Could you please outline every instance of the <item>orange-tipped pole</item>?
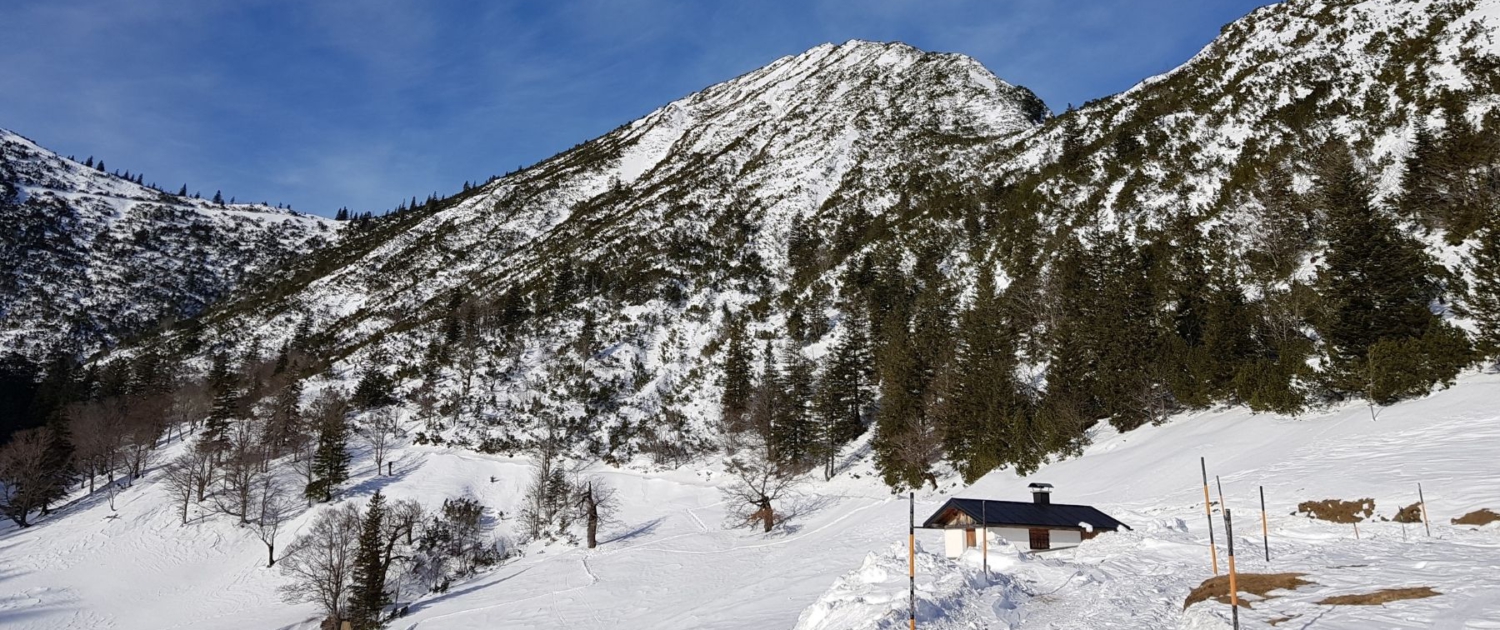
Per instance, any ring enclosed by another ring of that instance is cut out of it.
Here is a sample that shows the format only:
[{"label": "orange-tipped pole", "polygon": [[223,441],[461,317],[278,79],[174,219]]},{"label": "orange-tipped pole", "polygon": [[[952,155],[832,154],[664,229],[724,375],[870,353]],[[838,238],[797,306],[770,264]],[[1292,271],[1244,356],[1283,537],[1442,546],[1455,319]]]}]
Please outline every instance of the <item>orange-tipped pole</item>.
[{"label": "orange-tipped pole", "polygon": [[1259,486],[1263,532],[1263,541],[1266,561],[1270,562],[1268,535],[1268,523],[1263,486]]},{"label": "orange-tipped pole", "polygon": [[1202,473],[1203,485],[1203,491],[1205,499],[1205,511],[1207,519],[1210,539],[1211,556],[1213,572],[1215,576],[1219,575],[1219,571],[1217,559],[1217,550],[1214,538],[1213,520],[1211,510],[1211,502],[1206,471],[1206,459],[1200,456],[1200,465]]},{"label": "orange-tipped pole", "polygon": [[1232,522],[1231,511],[1227,508],[1223,509],[1228,550],[1229,591],[1231,604],[1233,626],[1235,630],[1239,629],[1238,616],[1237,576],[1235,564],[1234,541],[1232,531]]}]

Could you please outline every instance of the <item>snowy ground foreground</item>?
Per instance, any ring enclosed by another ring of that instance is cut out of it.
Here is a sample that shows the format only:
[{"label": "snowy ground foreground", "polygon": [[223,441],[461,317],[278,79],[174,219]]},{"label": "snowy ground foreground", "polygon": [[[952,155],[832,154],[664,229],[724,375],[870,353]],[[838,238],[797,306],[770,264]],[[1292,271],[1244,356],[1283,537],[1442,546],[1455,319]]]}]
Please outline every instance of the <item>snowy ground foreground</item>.
[{"label": "snowy ground foreground", "polygon": [[[1448,525],[1448,519],[1481,507],[1500,508],[1500,375],[1470,375],[1452,390],[1383,410],[1376,422],[1362,405],[1297,420],[1231,410],[1193,415],[1121,436],[1105,429],[1083,457],[1048,466],[1028,480],[997,472],[970,488],[917,496],[919,520],[952,494],[1025,500],[1028,481],[1053,482],[1056,502],[1093,503],[1137,529],[1099,538],[1076,550],[1034,556],[996,542],[986,578],[975,553],[957,562],[925,553],[919,556],[919,624],[925,628],[1227,628],[1228,606],[1208,601],[1183,612],[1185,594],[1210,574],[1197,457],[1206,456],[1236,514],[1240,570],[1301,571],[1315,584],[1261,603],[1241,615],[1246,628],[1265,628],[1272,619],[1292,617],[1279,628],[1500,628],[1500,527],[1475,531]],[[532,546],[523,558],[413,605],[411,615],[392,624],[397,629],[542,628],[896,628],[905,624],[907,504],[889,495],[859,462],[830,484],[812,485],[788,531],[767,536],[724,527],[715,467],[660,472],[601,470],[620,491],[626,508],[598,550]],[[224,517],[208,517],[183,528],[153,473],[117,498],[114,513],[101,493],[28,530],[0,529],[0,628],[312,628],[313,607],[279,602],[280,573],[264,568],[264,547]],[[433,507],[446,497],[469,493],[507,513],[496,533],[507,534],[526,474],[525,461],[411,446],[398,452],[394,478],[357,477],[352,500],[361,501],[378,486],[395,498],[416,498]],[[1431,539],[1417,526],[1367,522],[1356,542],[1351,528],[1288,516],[1297,502],[1309,499],[1373,497],[1383,517],[1415,501],[1415,482],[1422,481],[1434,522]],[[1313,603],[1327,596],[1406,586],[1432,586],[1440,597],[1365,607],[1330,607]],[[1259,543],[1256,486],[1264,484],[1270,509],[1273,563],[1267,568]],[[919,544],[940,552],[937,532],[920,532]]]}]

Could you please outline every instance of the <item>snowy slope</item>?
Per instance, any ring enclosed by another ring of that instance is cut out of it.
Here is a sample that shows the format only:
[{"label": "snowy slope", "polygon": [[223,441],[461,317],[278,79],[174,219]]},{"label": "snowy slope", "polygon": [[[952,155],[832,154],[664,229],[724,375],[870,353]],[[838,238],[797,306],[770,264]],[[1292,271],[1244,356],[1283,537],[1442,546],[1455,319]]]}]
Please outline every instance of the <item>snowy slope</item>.
[{"label": "snowy slope", "polygon": [[15,133],[0,128],[0,353],[15,351],[37,362],[58,349],[85,355],[162,322],[194,316],[246,279],[274,269],[280,262],[336,241],[339,223],[256,204],[223,204],[166,194],[59,156]]},{"label": "snowy slope", "polygon": [[[1265,485],[1271,524],[1272,570],[1305,572],[1315,584],[1255,605],[1242,616],[1247,628],[1264,628],[1271,619],[1289,616],[1318,628],[1490,628],[1500,624],[1500,527],[1472,530],[1448,525],[1448,519],[1480,507],[1500,508],[1500,468],[1492,454],[1500,435],[1500,375],[1467,375],[1452,389],[1383,410],[1375,422],[1361,405],[1296,419],[1226,410],[1184,417],[1122,436],[1103,431],[1083,456],[1047,466],[1028,479],[996,472],[970,487],[918,495],[919,519],[950,496],[1025,497],[1025,483],[1042,480],[1057,485],[1056,500],[1095,505],[1133,526],[1134,531],[1102,536],[1074,550],[1034,556],[996,541],[987,578],[972,555],[957,563],[928,555],[920,557],[921,628],[1227,628],[1227,606],[1205,602],[1182,611],[1186,592],[1210,575],[1196,457],[1223,479],[1226,503],[1236,512],[1240,570],[1261,571],[1255,487]],[[596,551],[561,545],[527,547],[525,556],[441,594],[422,598],[392,627],[429,629],[508,628],[895,628],[904,623],[906,504],[870,479],[848,476],[805,493],[787,531],[766,535],[726,527],[714,464],[661,472],[600,469],[625,500],[619,524],[606,530]],[[264,549],[251,534],[216,516],[182,526],[153,472],[117,498],[114,512],[102,494],[78,499],[61,513],[28,530],[0,529],[0,626],[19,628],[310,628],[311,607],[278,603],[279,573],[264,568]],[[349,500],[362,501],[378,486],[393,498],[414,498],[433,508],[442,497],[469,494],[510,515],[519,507],[526,462],[459,450],[406,446],[396,452],[395,477],[373,478],[363,457]],[[1356,541],[1351,528],[1289,516],[1299,500],[1374,497],[1381,516],[1413,502],[1419,480],[1427,493],[1434,535],[1392,523],[1365,523]],[[1316,605],[1325,596],[1429,585],[1442,596],[1367,608]],[[937,532],[919,533],[925,549],[941,550]],[[500,521],[496,536],[509,534],[510,518]],[[858,462],[849,473],[869,472]]]},{"label": "snowy slope", "polygon": [[[998,151],[986,170],[992,176],[1022,181],[1046,197],[1060,216],[1051,218],[1094,221],[1110,229],[1160,224],[1186,209],[1207,211],[1245,234],[1255,234],[1253,183],[1272,167],[1290,168],[1306,186],[1320,148],[1331,139],[1347,142],[1365,157],[1381,196],[1400,192],[1403,161],[1419,126],[1441,130],[1444,91],[1460,97],[1471,121],[1500,105],[1495,87],[1500,71],[1493,63],[1500,51],[1500,4],[1491,0],[1364,0],[1353,2],[1290,0],[1265,6],[1224,27],[1218,37],[1182,66],[1142,81],[1130,90],[1085,104],[1070,116],[1069,125],[1055,125]],[[1085,157],[1075,171],[1046,168],[1059,162],[1067,130],[1075,129]]]},{"label": "snowy slope", "polygon": [[[1500,557],[1500,526],[1477,530],[1449,525],[1451,519],[1479,508],[1500,505],[1500,464],[1493,455],[1500,431],[1500,375],[1466,376],[1455,389],[1382,410],[1375,422],[1360,404],[1303,419],[1248,414],[1234,409],[1175,417],[1170,423],[1119,435],[1103,426],[1084,456],[1045,467],[1028,479],[996,472],[953,495],[1025,500],[1028,482],[1054,483],[1054,501],[1095,505],[1132,526],[1134,531],[1102,536],[1075,549],[1036,556],[1007,548],[991,549],[990,562],[999,587],[943,609],[942,614],[1004,628],[1228,628],[1228,605],[1202,602],[1183,612],[1185,595],[1211,574],[1198,457],[1206,458],[1210,475],[1223,481],[1224,501],[1234,514],[1240,572],[1303,572],[1314,585],[1283,593],[1242,613],[1243,627],[1264,628],[1273,619],[1292,617],[1291,627],[1334,628],[1487,628],[1500,626],[1500,582],[1492,573]],[[1417,483],[1425,490],[1433,529],[1429,539],[1419,526],[1377,521],[1361,524],[1359,541],[1351,528],[1291,515],[1302,500],[1374,498],[1376,520],[1417,502]],[[1314,603],[1329,596],[1426,585],[1442,593],[1440,597],[1371,607],[1325,606]],[[1272,562],[1263,560],[1257,487],[1264,486],[1268,508]],[[870,614],[857,624],[812,623],[807,616],[799,629],[875,628]],[[990,606],[990,600],[1016,601],[1014,580],[1028,596],[1016,613]],[[1221,566],[1226,563],[1221,513],[1214,506]],[[927,627],[972,627],[957,622]]]},{"label": "snowy slope", "polygon": [[[909,201],[901,189],[924,177],[957,179],[976,167],[984,150],[1034,129],[1046,115],[1045,107],[1030,91],[1003,82],[967,56],[919,51],[903,44],[855,41],[818,47],[701,91],[544,162],[400,219],[401,224],[329,251],[331,262],[262,293],[244,293],[204,317],[207,345],[238,350],[279,348],[302,322],[331,339],[343,374],[379,351],[413,365],[447,330],[457,304],[472,304],[485,330],[475,387],[497,401],[468,422],[491,423],[520,417],[533,397],[571,405],[579,397],[561,387],[570,360],[588,362],[588,386],[616,393],[594,423],[597,440],[671,410],[688,415],[693,441],[708,440],[706,401],[711,400],[716,361],[702,350],[717,337],[724,308],[736,311],[790,285],[787,243],[794,221],[852,230],[883,215],[892,222]],[[567,356],[566,346],[582,330],[586,316],[594,317],[597,343],[583,359]],[[533,317],[505,332],[483,322],[512,307]],[[452,362],[435,371],[432,385],[445,396],[462,380]],[[621,440],[631,450],[641,439]],[[517,295],[520,307],[503,306]],[[471,438],[497,437],[478,431]]]},{"label": "snowy slope", "polygon": [[[458,412],[472,439],[524,448],[535,422],[526,410],[536,401],[591,419],[588,450],[624,460],[664,442],[712,451],[725,313],[750,314],[752,334],[785,337],[794,317],[808,323],[810,338],[796,339],[814,357],[841,333],[839,303],[846,276],[876,252],[909,263],[923,242],[944,245],[940,267],[962,294],[983,260],[999,267],[1001,287],[1012,277],[1037,276],[1075,243],[1112,230],[1143,239],[1185,213],[1201,218],[1200,231],[1223,228],[1227,248],[1244,260],[1266,230],[1255,185],[1273,168],[1287,168],[1305,192],[1323,143],[1342,138],[1370,160],[1385,198],[1398,191],[1401,165],[1418,124],[1439,124],[1443,89],[1462,89],[1475,117],[1499,104],[1488,85],[1500,85],[1499,1],[1378,0],[1332,3],[1301,0],[1268,6],[1228,26],[1221,37],[1178,69],[1054,119],[1029,91],[1003,82],[966,57],[867,41],[821,46],[687,97],[565,153],[411,215],[370,237],[348,243],[265,291],[242,293],[205,316],[204,349],[278,349],[303,322],[328,341],[338,374],[353,375],[377,356],[396,357],[394,371],[425,376],[403,384],[445,400],[478,391],[483,402]],[[431,354],[463,312],[480,322],[479,353],[464,367]],[[1250,297],[1311,277],[1322,243],[1313,243],[1283,273],[1257,268]],[[1444,233],[1419,233],[1449,272],[1463,274],[1465,246],[1446,245]],[[794,269],[789,253],[797,227],[807,228],[816,244],[811,271]],[[1076,134],[1077,165],[1061,163],[1068,134]],[[166,348],[194,345],[169,336],[156,340]],[[1041,366],[1050,359],[1042,353],[1022,361]],[[1017,203],[994,201],[1004,188]]]}]

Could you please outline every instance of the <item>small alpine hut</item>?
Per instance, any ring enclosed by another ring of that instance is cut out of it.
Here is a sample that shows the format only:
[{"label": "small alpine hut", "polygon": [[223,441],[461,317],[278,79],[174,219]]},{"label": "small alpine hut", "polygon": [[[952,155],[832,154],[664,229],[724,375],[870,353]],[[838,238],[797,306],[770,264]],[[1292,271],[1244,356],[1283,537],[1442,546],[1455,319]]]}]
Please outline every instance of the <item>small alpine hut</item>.
[{"label": "small alpine hut", "polygon": [[1026,540],[1031,550],[1038,551],[1073,547],[1104,532],[1110,532],[1129,527],[1091,506],[1053,504],[1050,500],[1052,485],[1045,483],[1031,483],[1030,487],[1033,497],[1033,502],[1002,501],[961,498],[951,498],[923,523],[922,528],[944,530],[945,548],[947,557],[959,557],[966,549],[979,547],[978,530],[983,529],[1018,546]]}]

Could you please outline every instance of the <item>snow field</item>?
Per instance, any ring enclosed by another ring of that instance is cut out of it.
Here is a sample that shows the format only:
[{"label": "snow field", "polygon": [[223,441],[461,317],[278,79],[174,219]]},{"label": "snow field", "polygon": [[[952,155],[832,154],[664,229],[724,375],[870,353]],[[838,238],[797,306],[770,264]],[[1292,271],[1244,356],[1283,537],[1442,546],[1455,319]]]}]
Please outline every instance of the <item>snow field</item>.
[{"label": "snow field", "polygon": [[[1101,427],[1084,456],[1052,464],[1030,478],[995,472],[967,489],[948,483],[942,492],[918,494],[919,519],[952,495],[1024,499],[1029,481],[1053,482],[1056,502],[1093,504],[1133,526],[1135,531],[1104,535],[1075,549],[1033,555],[993,540],[988,580],[973,553],[957,561],[919,553],[919,620],[922,628],[1227,628],[1228,606],[1210,601],[1181,609],[1188,591],[1210,576],[1197,458],[1202,454],[1224,483],[1225,500],[1236,514],[1238,565],[1242,572],[1298,571],[1315,584],[1252,605],[1241,617],[1245,628],[1260,628],[1287,616],[1286,627],[1345,628],[1500,628],[1500,527],[1456,528],[1448,520],[1478,507],[1500,508],[1500,375],[1466,375],[1454,389],[1382,410],[1373,422],[1366,407],[1354,405],[1299,419],[1252,415],[1239,408],[1196,414],[1122,435]],[[725,480],[712,461],[675,470],[594,469],[619,490],[623,505],[618,524],[603,531],[601,547],[592,551],[561,544],[524,546],[524,556],[441,593],[420,598],[392,627],[404,629],[533,628],[883,628],[904,623],[907,503],[882,488],[866,460],[858,459],[831,482],[809,482],[790,506],[797,513],[785,530],[768,535],[726,526],[719,488]],[[97,628],[312,628],[316,611],[309,605],[286,605],[279,600],[280,572],[264,567],[264,546],[225,516],[198,518],[184,528],[154,471],[118,496],[112,512],[103,493],[85,497],[27,530],[0,528],[0,627],[24,629]],[[472,495],[498,511],[494,535],[509,537],[528,473],[528,461],[439,448],[408,446],[396,450],[393,477],[374,477],[368,457],[358,457],[347,500],[362,502],[378,487],[394,499],[413,498],[434,509],[448,496]],[[1362,524],[1360,541],[1349,527],[1289,515],[1300,500],[1375,498],[1377,519],[1414,502],[1417,480],[1427,493],[1434,532],[1379,520]],[[1408,586],[1432,586],[1441,596],[1366,607],[1317,605],[1324,597]],[[1263,560],[1256,491],[1265,485],[1270,518],[1272,563]],[[941,550],[939,533],[918,530],[919,545]],[[293,533],[311,519],[304,513],[289,530]],[[1224,532],[1216,519],[1222,564]]]}]

